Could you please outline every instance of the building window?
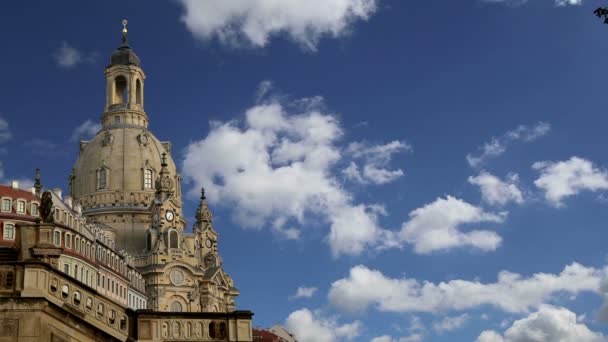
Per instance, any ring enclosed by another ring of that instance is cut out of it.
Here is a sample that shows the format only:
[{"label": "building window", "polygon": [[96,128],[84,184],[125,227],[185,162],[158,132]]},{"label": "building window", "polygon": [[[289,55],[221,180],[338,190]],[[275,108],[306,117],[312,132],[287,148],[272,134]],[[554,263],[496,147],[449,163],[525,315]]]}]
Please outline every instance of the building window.
[{"label": "building window", "polygon": [[65,234],[65,246],[67,249],[71,249],[71,244],[72,240],[71,238],[71,234]]},{"label": "building window", "polygon": [[74,268],[74,278],[78,279],[78,265],[75,265]]},{"label": "building window", "polygon": [[178,248],[178,235],[177,231],[173,230],[169,233],[170,248]]},{"label": "building window", "polygon": [[99,180],[98,185],[99,183],[99,189],[106,189],[107,187],[107,169],[103,168],[99,170]]},{"label": "building window", "polygon": [[38,210],[38,204],[36,203],[31,203],[31,215],[33,216],[37,216],[39,215]]},{"label": "building window", "polygon": [[6,212],[10,212],[11,211],[11,207],[12,203],[11,204],[11,199],[3,199],[2,202],[2,211]]},{"label": "building window", "polygon": [[80,239],[79,237],[75,237],[74,248],[77,252],[80,252]]},{"label": "building window", "polygon": [[61,232],[57,231],[54,231],[54,237],[53,241],[54,245],[59,246],[61,246]]},{"label": "building window", "polygon": [[148,169],[145,169],[144,172],[144,189],[152,189],[152,170]]},{"label": "building window", "polygon": [[64,274],[65,272],[68,276],[70,273],[70,265],[68,264],[64,264]]},{"label": "building window", "polygon": [[26,207],[26,202],[21,200],[20,199],[17,203],[17,212],[21,214],[23,214],[26,212],[25,205]]},{"label": "building window", "polygon": [[93,301],[91,297],[87,297],[85,305],[86,310],[89,311],[91,310],[93,305]]},{"label": "building window", "polygon": [[116,313],[114,310],[110,310],[109,313],[109,320],[108,320],[110,325],[113,325],[115,323]]},{"label": "building window", "polygon": [[6,223],[4,224],[3,239],[6,240],[14,240],[15,236],[15,228],[14,224]]},{"label": "building window", "polygon": [[67,285],[63,285],[62,287],[61,296],[63,300],[68,299],[69,295],[69,286]]},{"label": "building window", "polygon": [[81,296],[80,292],[76,291],[75,291],[73,295],[73,303],[78,306],[80,305],[81,300]]},{"label": "building window", "polygon": [[103,316],[104,312],[104,305],[101,303],[100,302],[97,306],[97,315],[99,316]]},{"label": "building window", "polygon": [[172,303],[170,309],[171,312],[181,312],[182,310],[182,304],[180,302],[176,301],[175,301],[173,302]]},{"label": "building window", "polygon": [[114,124],[120,124],[120,116],[115,116],[114,119]]}]

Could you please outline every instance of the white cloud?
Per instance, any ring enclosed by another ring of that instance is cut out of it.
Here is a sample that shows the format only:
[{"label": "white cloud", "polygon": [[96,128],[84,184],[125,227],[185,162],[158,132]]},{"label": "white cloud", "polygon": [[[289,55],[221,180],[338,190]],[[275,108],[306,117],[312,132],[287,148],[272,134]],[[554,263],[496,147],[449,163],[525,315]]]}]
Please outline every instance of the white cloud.
[{"label": "white cloud", "polygon": [[311,312],[309,309],[301,309],[291,313],[286,320],[286,328],[294,334],[299,342],[336,342],[344,339],[351,340],[359,335],[362,325],[360,321],[355,321],[351,323],[342,324],[338,324],[335,319],[321,317],[316,313]]},{"label": "white cloud", "polygon": [[315,51],[319,40],[325,36],[334,37],[340,37],[350,32],[354,23],[358,21],[367,21],[377,10],[376,0],[310,0],[306,1],[292,0],[180,0],[184,10],[181,20],[185,23],[188,30],[197,38],[204,40],[216,38],[223,43],[234,46],[247,45],[255,47],[263,47],[267,45],[272,37],[283,33],[307,50]]},{"label": "white cloud", "polygon": [[540,122],[533,126],[520,125],[515,129],[507,132],[498,138],[494,137],[488,142],[479,148],[480,152],[479,155],[467,154],[466,159],[471,167],[480,167],[487,159],[498,156],[504,153],[510,144],[517,141],[527,142],[531,142],[549,133],[551,127],[549,123]]},{"label": "white cloud", "polygon": [[495,250],[501,244],[501,237],[493,231],[483,230],[475,230],[464,232],[459,229],[460,225],[485,222],[494,223],[501,223],[504,219],[504,214],[489,213],[462,200],[449,196],[445,198],[438,198],[433,202],[413,211],[409,215],[410,219],[404,223],[399,234],[400,239],[414,245],[415,253],[425,254],[440,250],[445,250],[458,247],[468,246],[485,251]]},{"label": "white cloud", "polygon": [[456,330],[462,327],[467,322],[469,318],[467,313],[456,316],[452,316],[444,317],[441,321],[433,323],[433,329],[440,333],[452,331]]},{"label": "white cloud", "polygon": [[101,124],[95,122],[91,120],[87,120],[74,129],[70,139],[71,142],[77,141],[80,139],[89,139],[95,135],[95,134],[101,130]]},{"label": "white cloud", "polygon": [[557,207],[563,206],[562,200],[563,198],[575,195],[584,190],[593,191],[605,190],[608,189],[608,171],[596,168],[590,161],[577,157],[571,157],[568,161],[552,162],[546,161],[534,163],[532,167],[540,172],[540,177],[534,181],[534,184],[545,192],[545,198],[552,204]]},{"label": "white cloud", "polygon": [[574,5],[572,6],[578,5],[582,5],[582,0],[555,0],[555,4],[558,6],[563,6]]},{"label": "white cloud", "polygon": [[578,323],[576,314],[565,308],[550,306],[552,305],[542,305],[537,312],[532,313],[528,317],[515,321],[511,327],[502,335],[494,331],[485,331],[478,337],[477,342],[524,342],[537,341],[566,342],[604,342],[608,340],[605,336],[600,333],[591,331],[586,325]]},{"label": "white cloud", "polygon": [[388,278],[380,272],[361,265],[351,268],[349,276],[333,282],[328,295],[330,301],[335,307],[348,312],[360,312],[372,306],[383,312],[427,312],[434,313],[455,310],[461,311],[485,305],[489,305],[509,313],[524,313],[543,304],[559,293],[575,294],[585,291],[599,293],[601,279],[605,276],[605,271],[593,268],[585,267],[577,263],[572,263],[564,268],[559,274],[537,273],[529,277],[507,271],[500,271],[496,282],[490,283],[457,279],[439,283],[423,282],[409,278]]},{"label": "white cloud", "polygon": [[394,338],[388,335],[385,335],[373,338],[370,342],[421,342],[423,339],[423,335],[419,334],[413,334],[408,336],[399,338],[398,339]]},{"label": "white cloud", "polygon": [[[300,237],[299,228],[313,224],[330,224],[327,240],[334,255],[348,254],[355,255],[370,247],[374,247],[385,243],[383,238],[389,234],[378,225],[378,216],[386,214],[381,205],[373,204],[355,203],[352,194],[339,183],[336,168],[338,163],[348,162],[341,153],[340,140],[344,133],[334,114],[325,113],[322,98],[316,97],[285,103],[275,97],[246,111],[244,122],[233,121],[224,123],[214,122],[208,135],[204,139],[192,142],[186,149],[183,171],[185,178],[192,181],[195,189],[205,186],[210,200],[225,203],[233,208],[234,219],[244,227],[259,228],[270,225],[274,231],[293,238]],[[379,150],[387,145],[379,145]],[[366,146],[371,150],[375,146]]]},{"label": "white cloud", "polygon": [[403,176],[405,172],[401,169],[392,170],[387,168],[392,158],[393,154],[405,151],[411,151],[412,149],[410,145],[404,142],[396,140],[383,145],[370,145],[366,143],[357,142],[349,144],[345,152],[351,156],[356,160],[363,164],[363,168],[361,171],[356,161],[351,161],[348,167],[342,171],[346,178],[361,184],[385,184],[393,181]]},{"label": "white cloud", "polygon": [[7,120],[1,117],[0,118],[0,143],[2,143],[6,142],[12,138],[12,134],[10,130],[9,125]]},{"label": "white cloud", "polygon": [[53,54],[53,56],[58,66],[65,68],[70,68],[82,63],[94,63],[97,57],[95,53],[85,54],[80,51],[66,42],[64,40],[61,45]]},{"label": "white cloud", "polygon": [[510,202],[523,203],[524,199],[522,192],[518,187],[518,175],[516,174],[509,175],[506,181],[504,181],[497,177],[485,171],[481,171],[478,176],[468,178],[469,183],[479,186],[481,191],[483,200],[490,205],[504,205]]},{"label": "white cloud", "polygon": [[318,289],[315,287],[307,287],[301,286],[297,288],[296,293],[291,297],[294,298],[310,298],[314,296]]}]

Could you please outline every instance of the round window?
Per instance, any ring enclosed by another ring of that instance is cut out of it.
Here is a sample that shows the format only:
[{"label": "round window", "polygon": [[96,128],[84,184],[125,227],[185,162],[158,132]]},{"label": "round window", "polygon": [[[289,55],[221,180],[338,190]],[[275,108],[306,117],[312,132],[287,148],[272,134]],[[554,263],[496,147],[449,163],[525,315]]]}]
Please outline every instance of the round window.
[{"label": "round window", "polygon": [[181,270],[173,270],[170,275],[170,279],[173,284],[174,285],[178,286],[183,284],[185,279],[184,274]]}]

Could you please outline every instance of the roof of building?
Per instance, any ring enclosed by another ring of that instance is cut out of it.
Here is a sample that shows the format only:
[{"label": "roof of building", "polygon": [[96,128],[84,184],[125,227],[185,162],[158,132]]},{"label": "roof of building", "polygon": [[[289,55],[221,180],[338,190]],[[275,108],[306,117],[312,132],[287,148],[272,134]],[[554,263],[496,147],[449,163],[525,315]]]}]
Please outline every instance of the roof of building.
[{"label": "roof of building", "polygon": [[9,186],[4,185],[0,185],[0,196],[5,197],[9,197],[13,199],[21,198],[26,200],[29,201],[39,201],[39,199],[30,191]]},{"label": "roof of building", "polygon": [[258,342],[280,342],[280,341],[279,337],[271,332],[265,330],[259,329],[252,329],[252,334],[254,338],[254,341]]}]

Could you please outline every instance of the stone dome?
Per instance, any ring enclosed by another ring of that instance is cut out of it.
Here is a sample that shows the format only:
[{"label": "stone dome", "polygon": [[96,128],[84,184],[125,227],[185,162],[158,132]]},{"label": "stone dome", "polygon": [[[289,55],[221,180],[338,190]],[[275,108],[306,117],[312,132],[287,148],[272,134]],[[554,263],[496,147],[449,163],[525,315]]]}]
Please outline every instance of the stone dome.
[{"label": "stone dome", "polygon": [[[171,142],[161,142],[148,130],[144,127],[135,127],[124,124],[103,129],[89,142],[81,142],[79,157],[75,163],[70,181],[71,187],[71,195],[82,205],[85,212],[97,212],[123,210],[127,211],[148,209],[155,193],[154,182],[161,168],[161,161],[162,153],[167,153],[167,171],[174,180],[174,190],[179,196],[180,186],[175,164],[171,156]],[[150,183],[146,178],[145,172],[149,172]]]}]

